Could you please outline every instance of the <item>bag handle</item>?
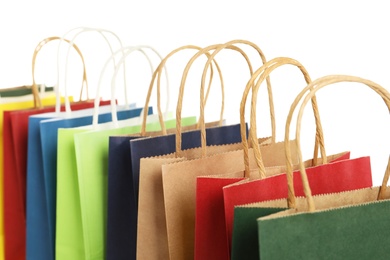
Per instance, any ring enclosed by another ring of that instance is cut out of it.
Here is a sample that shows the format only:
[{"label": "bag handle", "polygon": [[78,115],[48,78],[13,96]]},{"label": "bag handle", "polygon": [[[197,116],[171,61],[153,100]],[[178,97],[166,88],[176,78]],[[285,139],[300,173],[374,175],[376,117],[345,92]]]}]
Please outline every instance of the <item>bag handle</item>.
[{"label": "bag handle", "polygon": [[[160,90],[161,72],[163,68],[165,68],[167,60],[175,54],[181,51],[186,50],[192,49],[197,50],[202,50],[202,48],[194,45],[187,45],[179,47],[173,50],[162,60],[157,68],[153,73],[145,103],[144,111],[147,111],[153,88],[155,80],[157,87],[157,107],[160,125],[162,134],[166,136],[167,132],[161,110],[160,99]],[[207,102],[208,95],[210,90],[214,73],[213,66],[210,66],[210,76],[207,93],[206,92],[205,102]],[[146,127],[147,115],[145,112],[143,115],[143,120],[141,126],[141,136],[146,136]],[[214,65],[215,65],[220,77],[222,93],[224,92],[224,85],[222,76],[220,68],[217,62],[213,61]],[[210,55],[209,53],[204,53],[208,58]],[[222,116],[220,119],[220,124],[222,124]],[[221,110],[223,111],[223,101]],[[180,93],[179,98],[180,100]]]},{"label": "bag handle", "polygon": [[[123,47],[118,50],[108,59],[103,67],[99,80],[98,85],[97,94],[94,103],[93,125],[96,126],[98,123],[98,117],[99,113],[98,112],[99,108],[100,94],[101,84],[103,75],[106,68],[111,61],[111,59],[114,59],[116,54],[120,53],[124,54],[118,62],[111,81],[111,110],[112,120],[116,125],[118,120],[117,117],[117,112],[115,99],[116,85],[116,77],[119,71],[119,68],[124,64],[125,60],[129,55],[135,51],[139,51],[144,55],[148,62],[150,66],[151,71],[152,75],[155,70],[152,62],[150,58],[144,50],[145,49],[150,49],[162,60],[161,54],[154,48],[150,46],[146,45],[140,45],[138,46],[129,46]],[[164,67],[167,81],[167,86],[169,86],[169,81],[167,71]],[[168,97],[169,95],[169,87],[168,90]],[[130,105],[126,104],[128,107]]]},{"label": "bag handle", "polygon": [[[289,132],[292,114],[305,93],[309,89],[313,89],[303,98],[297,118],[296,129],[296,140],[298,151],[297,151],[299,162],[299,168],[302,180],[304,192],[307,201],[309,213],[315,211],[315,206],[304,164],[303,163],[300,142],[300,133],[302,117],[304,109],[309,99],[313,97],[318,90],[328,85],[345,82],[350,82],[361,83],[369,87],[381,96],[387,107],[390,111],[390,93],[378,84],[369,80],[353,76],[345,75],[328,75],[320,78],[312,82],[304,88],[291,105],[290,112],[287,119],[286,124],[285,140],[289,140]],[[291,150],[286,148],[287,167],[288,185],[289,192],[288,197],[288,204],[289,208],[295,208],[295,197],[293,183],[293,173],[291,159]],[[390,158],[389,156],[388,164],[384,176],[383,181],[378,194],[378,199],[381,199],[386,187],[390,174]]]},{"label": "bag handle", "polygon": [[[55,36],[51,37],[46,38],[39,42],[34,51],[32,61],[32,93],[34,97],[34,106],[37,108],[41,108],[43,107],[39,94],[38,88],[36,84],[35,77],[35,72],[36,58],[39,52],[42,48],[45,45],[50,42],[54,40],[61,40],[61,37]],[[84,87],[85,86],[87,93],[88,87],[87,76],[85,67],[85,63],[84,58],[80,50],[77,45],[73,45],[74,49],[76,50],[80,57],[83,64],[83,74],[82,85],[80,93],[80,97],[82,95]],[[70,43],[70,41],[66,39],[62,39],[68,43]]]},{"label": "bag handle", "polygon": [[[70,33],[76,30],[80,30],[80,31],[76,33],[73,37],[70,42],[70,45],[73,45],[75,40],[80,34],[93,31],[99,33],[107,43],[112,55],[114,52],[112,46],[109,41],[105,34],[105,33],[110,34],[115,38],[116,38],[121,48],[123,47],[122,41],[121,40],[118,36],[118,35],[113,32],[109,30],[98,28],[81,27],[77,27],[70,30],[63,35],[63,39],[64,38]],[[67,81],[68,61],[70,49],[70,46],[69,46],[66,57],[65,70],[64,84],[65,86],[65,108],[66,112],[70,112],[71,111],[70,104],[68,96],[67,87]],[[60,43],[58,47],[57,72],[59,75],[59,53],[61,42]],[[59,95],[57,95],[57,100],[56,111],[58,112],[60,111],[59,100]],[[125,73],[124,72],[124,82],[126,86],[126,78]],[[125,99],[126,104],[128,104],[127,96],[126,92]],[[116,68],[116,64],[114,59],[113,61],[114,69]],[[125,70],[125,65],[123,65],[123,69]],[[58,87],[59,83],[57,80],[57,85]],[[57,90],[59,93],[59,89],[57,86]],[[126,91],[126,87],[125,88],[125,93]],[[59,81],[59,76],[58,79]]]},{"label": "bag handle", "polygon": [[[188,72],[188,70],[194,61],[201,55],[206,52],[214,50],[205,65],[202,77],[202,80],[200,92],[200,114],[199,123],[201,131],[201,141],[202,157],[205,157],[207,153],[206,148],[207,147],[206,134],[205,120],[204,113],[204,87],[206,72],[208,67],[214,58],[221,50],[226,49],[230,49],[239,52],[243,56],[247,63],[249,68],[250,75],[252,75],[253,71],[251,63],[249,58],[246,53],[236,46],[234,44],[243,44],[248,45],[253,48],[257,51],[263,63],[266,61],[265,57],[263,53],[259,47],[255,44],[249,41],[245,40],[233,40],[226,43],[222,44],[211,45],[205,48],[194,55],[188,63],[184,72],[182,78],[179,97],[183,97],[184,86]],[[177,107],[176,116],[177,120],[176,127],[177,128],[176,135],[176,156],[179,157],[181,153],[181,120],[182,99],[179,99]],[[269,86],[268,90],[271,91],[270,84],[267,78],[268,87]],[[273,106],[271,106],[271,110],[273,110]],[[269,96],[272,98],[272,95]],[[272,104],[272,101],[269,103]]]},{"label": "bag handle", "polygon": [[[240,114],[244,116],[244,111],[247,95],[253,84],[252,91],[251,116],[250,120],[251,130],[254,129],[253,131],[250,131],[250,139],[253,145],[253,149],[257,165],[259,169],[259,176],[255,176],[258,178],[266,178],[266,171],[263,162],[259,145],[257,141],[256,128],[257,130],[256,115],[257,97],[259,88],[266,77],[277,68],[284,65],[292,65],[298,68],[303,75],[307,85],[312,81],[306,69],[301,63],[294,59],[286,57],[277,57],[266,63],[255,72],[250,80],[249,80],[244,93],[240,108],[241,112]],[[323,132],[316,98],[314,95],[311,100],[316,124],[316,135],[313,159],[315,165],[317,164],[318,148],[320,149],[322,159],[326,162],[326,156],[323,139]],[[245,176],[250,177],[251,173],[250,174],[249,164],[248,145],[245,138],[243,142],[244,152],[245,172]],[[241,126],[245,122],[243,117],[241,117]],[[254,81],[258,78],[256,85]]]}]

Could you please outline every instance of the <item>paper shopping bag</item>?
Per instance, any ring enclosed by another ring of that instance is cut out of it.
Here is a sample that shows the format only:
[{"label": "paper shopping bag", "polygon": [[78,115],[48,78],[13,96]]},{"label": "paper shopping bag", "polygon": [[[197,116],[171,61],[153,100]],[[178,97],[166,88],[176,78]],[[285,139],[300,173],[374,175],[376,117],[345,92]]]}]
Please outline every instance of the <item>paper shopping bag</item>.
[{"label": "paper shopping bag", "polygon": [[[242,135],[246,136],[247,131],[245,122],[240,130],[241,125],[225,125],[213,127],[204,127],[197,131],[184,132],[181,134],[179,126],[175,136],[157,137],[149,139],[144,139],[144,145],[143,151],[149,151],[149,155],[159,149],[168,149],[169,154],[147,158],[141,156],[140,163],[139,178],[139,197],[137,239],[137,256],[140,258],[154,258],[158,256],[165,258],[172,257],[168,247],[168,242],[169,236],[166,232],[167,229],[165,216],[163,212],[165,196],[163,192],[162,171],[161,166],[174,161],[175,156],[178,161],[185,160],[189,160],[201,157],[204,151],[202,147],[207,147],[207,154],[210,155],[239,149]],[[182,84],[186,77],[186,72],[194,60],[201,55],[219,47],[223,46],[223,44],[220,44],[211,46],[200,51],[192,57],[183,74]],[[210,65],[213,59],[211,57],[215,52],[210,57],[205,67],[206,68]],[[202,91],[204,84],[204,77],[202,77],[201,94],[201,98],[204,94]],[[201,137],[201,131],[206,132],[207,140]],[[178,101],[177,110],[181,111],[181,105]],[[183,247],[183,250],[191,254],[190,250]],[[137,140],[133,140],[130,145],[136,144]],[[245,43],[240,41],[235,42],[236,43]],[[204,111],[201,110],[201,118]],[[232,41],[230,47],[234,46]],[[180,120],[179,115],[176,119]],[[150,144],[146,146],[149,140]]]},{"label": "paper shopping bag", "polygon": [[[1,104],[18,101],[26,101],[33,100],[34,98],[34,94],[32,90],[33,86],[34,85],[24,85],[22,86],[15,87],[9,88],[5,88],[0,90],[0,102]],[[52,96],[54,92],[54,88],[50,86],[46,86],[42,84],[41,85],[37,85],[41,97]]]},{"label": "paper shopping bag", "polygon": [[[56,208],[56,212],[55,253],[56,259],[86,259],[85,255],[84,242],[81,220],[80,219],[81,214],[78,183],[77,179],[75,157],[73,137],[77,130],[70,131],[66,128],[58,128],[57,153],[57,163]],[[80,129],[79,131],[84,131]]]},{"label": "paper shopping bag", "polygon": [[[4,88],[0,90],[0,99],[12,97],[25,97],[29,99],[29,100],[33,99],[32,95],[33,95],[32,85],[22,85],[24,86],[20,86],[8,88]],[[54,92],[54,88],[49,86],[39,85],[38,88],[38,92],[49,93]]]},{"label": "paper shopping bag", "polygon": [[[324,199],[329,202],[347,207],[351,203],[340,194],[349,194],[359,190],[373,190],[371,176],[370,157],[366,156],[329,163],[318,166],[319,172],[315,174],[316,178],[314,178],[310,168],[303,164],[301,149],[298,146],[299,170],[302,178],[297,178],[297,172],[293,172],[289,159],[290,151],[286,148],[287,170],[283,180],[288,184],[288,190],[283,198],[256,203],[253,208],[257,215],[254,219],[250,220],[252,227],[247,226],[247,232],[243,234],[242,228],[236,225],[233,233],[238,235],[247,235],[258,238],[258,244],[252,250],[256,250],[257,259],[276,259],[280,257],[284,259],[324,259],[328,258],[335,259],[346,259],[367,258],[366,250],[371,250],[371,246],[363,249],[362,243],[357,246],[349,240],[343,240],[349,235],[347,230],[353,230],[361,228],[361,226],[355,226],[355,216],[344,220],[342,211],[332,210],[331,204],[322,204],[330,214],[324,213],[325,218],[333,223],[325,226],[323,220],[315,219],[315,215],[322,215],[314,211],[312,194],[338,194],[333,197],[335,202]],[[296,136],[297,143],[300,144],[300,130],[303,108],[311,96],[319,89],[326,85],[341,82],[360,82],[368,85],[378,92],[389,106],[388,92],[384,91],[373,82],[350,76],[337,75],[322,77],[308,85],[307,89],[314,86],[314,90],[305,96],[298,114]],[[280,201],[284,202],[284,208],[291,212],[291,218],[299,221],[301,215],[305,220],[303,225],[290,222],[290,216],[281,221],[272,218],[269,208],[273,208],[273,211],[283,211],[280,207]],[[281,243],[290,244],[293,233],[298,229],[305,233],[310,233],[314,228],[319,236],[315,235],[305,238],[304,235],[299,237],[300,243],[294,243],[287,254],[284,248],[280,247]],[[288,138],[288,128],[290,124],[292,112],[303,95],[302,92],[292,104],[286,126],[286,138]],[[295,198],[304,194],[308,199],[301,203]],[[279,228],[284,228],[283,238],[275,236],[275,232],[280,232]],[[333,222],[335,214],[345,221]],[[236,253],[237,257],[244,252],[242,245],[236,248],[242,250]],[[328,233],[332,231],[331,239],[323,235]],[[356,180],[363,181],[366,185],[358,185]],[[365,219],[365,224],[376,222]],[[267,229],[278,222],[271,231]],[[235,208],[235,213],[240,210],[242,206]],[[358,200],[363,199],[355,194],[354,197]],[[329,195],[313,196],[324,198]],[[237,213],[240,217],[242,223],[242,213]],[[266,217],[267,221],[263,221],[261,217]],[[360,250],[359,257],[355,253]],[[255,225],[256,218],[260,218]],[[323,247],[327,248],[325,254]],[[364,215],[368,216],[367,210]],[[355,248],[349,250],[351,246]],[[332,239],[337,240],[333,243]],[[299,250],[295,251],[296,246]]]},{"label": "paper shopping bag", "polygon": [[[35,184],[39,182],[42,172],[36,173],[36,166],[41,165],[42,161],[42,157],[37,158],[38,155],[42,155],[40,150],[39,121],[50,118],[59,117],[70,117],[71,110],[78,111],[93,107],[95,103],[88,99],[87,93],[87,100],[81,100],[77,102],[73,102],[73,97],[69,98],[65,97],[65,102],[69,104],[61,107],[60,102],[64,102],[58,99],[59,94],[56,94],[57,100],[54,106],[31,110],[15,111],[10,112],[10,120],[12,127],[12,135],[10,140],[15,150],[15,164],[11,159],[9,162],[8,172],[15,172],[19,174],[10,174],[9,181],[13,191],[21,193],[10,196],[9,204],[14,205],[10,208],[14,213],[10,216],[10,220],[13,224],[13,229],[23,229],[23,234],[16,235],[20,233],[13,232],[18,238],[19,243],[23,244],[27,259],[53,259],[54,255],[53,250],[53,243],[49,240],[47,231],[51,230],[46,226],[42,227],[42,223],[47,226],[50,222],[47,218],[47,211],[39,211],[42,201],[33,200],[46,191],[40,187],[35,190],[31,183]],[[33,59],[33,86],[36,86],[34,71],[36,58],[38,53],[44,45],[54,40],[60,40],[60,37],[50,37],[41,41],[37,46],[34,52]],[[80,57],[83,64],[84,71],[82,81],[82,87],[80,93],[80,98],[84,89],[88,87],[84,59],[77,45],[73,45]],[[23,212],[23,216],[17,215],[15,207],[22,204]],[[107,105],[110,101],[104,101],[100,100],[99,105]],[[22,202],[14,203],[14,201],[18,196],[22,198]],[[14,185],[22,185],[21,189]],[[43,137],[46,141],[47,134]],[[70,41],[64,38],[64,41],[68,42]],[[20,176],[17,180],[15,176]],[[38,220],[38,222],[31,221]],[[42,239],[35,239],[38,237]]]}]

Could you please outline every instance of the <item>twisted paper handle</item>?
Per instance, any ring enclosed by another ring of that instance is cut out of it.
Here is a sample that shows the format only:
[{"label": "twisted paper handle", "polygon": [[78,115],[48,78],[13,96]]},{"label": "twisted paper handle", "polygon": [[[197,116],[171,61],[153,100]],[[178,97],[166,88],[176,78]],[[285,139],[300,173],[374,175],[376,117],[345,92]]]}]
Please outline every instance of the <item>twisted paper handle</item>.
[{"label": "twisted paper handle", "polygon": [[[300,137],[301,123],[304,109],[309,99],[313,97],[318,90],[328,85],[344,82],[352,82],[361,83],[369,87],[381,96],[387,107],[390,111],[390,93],[378,84],[369,80],[353,76],[345,75],[331,75],[322,77],[312,82],[304,88],[300,94],[296,98],[292,104],[290,110],[286,123],[285,141],[289,140],[289,132],[292,115],[299,102],[308,90],[313,89],[305,97],[302,103],[298,114],[296,128],[296,139],[298,151],[299,166],[305,195],[307,200],[308,208],[310,212],[315,211],[315,205],[308,180],[305,167],[303,163],[300,141]],[[293,173],[291,161],[291,151],[286,148],[286,157],[288,160],[287,176],[289,176],[288,181],[289,196],[288,201],[290,208],[295,208],[295,199],[294,192],[289,192],[294,190],[293,181]],[[381,198],[382,194],[385,190],[390,174],[390,167],[388,163],[378,197]],[[390,157],[388,162],[390,164]]]},{"label": "twisted paper handle", "polygon": [[[112,46],[105,33],[113,36],[118,42],[121,49],[123,46],[121,39],[112,31],[104,29],[97,28],[81,27],[76,28],[72,29],[67,32],[63,35],[63,38],[66,38],[71,32],[79,30],[73,37],[70,42],[70,45],[67,52],[65,66],[65,76],[64,80],[65,90],[65,109],[68,113],[71,111],[67,88],[67,77],[68,61],[70,49],[76,39],[80,34],[88,32],[98,32],[107,43],[112,54],[112,56],[114,52]],[[56,112],[60,112],[59,97],[59,76],[57,78],[57,86],[56,90],[57,92],[57,97]],[[59,74],[59,66],[60,60],[59,56],[61,43],[58,45],[57,62],[57,73]],[[124,81],[126,87],[126,74],[124,72]],[[116,64],[114,59],[114,69],[116,68]],[[127,105],[127,92],[125,97]],[[125,71],[125,63],[123,67]],[[125,93],[127,88],[125,87]]]},{"label": "twisted paper handle", "polygon": [[[53,36],[54,37],[50,37],[46,38],[40,42],[39,42],[34,51],[32,61],[32,91],[34,98],[34,106],[37,108],[42,108],[42,103],[40,99],[38,87],[37,87],[35,79],[35,72],[36,58],[39,52],[42,48],[45,45],[50,42],[54,40],[61,40],[62,38],[61,37]],[[84,58],[79,48],[74,44],[72,44],[72,45],[79,55],[83,64],[83,74],[82,85],[80,93],[80,98],[81,98],[83,91],[85,85],[87,96],[88,96],[88,88],[87,77]],[[70,44],[70,40],[64,39],[63,40]]]},{"label": "twisted paper handle", "polygon": [[[160,97],[160,85],[162,69],[165,68],[166,63],[169,58],[180,51],[189,49],[202,50],[202,48],[197,46],[191,45],[185,45],[187,46],[182,46],[172,51],[167,55],[165,57],[160,63],[158,67],[155,71],[152,76],[146,100],[145,102],[144,111],[147,111],[153,88],[155,81],[157,81],[156,86],[157,84],[157,107],[162,134],[166,135],[167,133],[163,117],[163,114],[161,110]],[[143,121],[141,127],[141,135],[145,135],[146,131],[146,124],[147,114],[143,113]],[[211,86],[214,73],[213,70],[213,66],[210,66],[210,77],[207,94],[206,93],[206,103],[208,95]],[[217,62],[214,60],[214,65],[216,66],[221,82],[222,94],[224,89],[223,81],[221,71]],[[179,103],[183,98],[183,94],[182,91],[179,95]],[[210,56],[209,52],[204,54],[207,56]],[[222,123],[222,116],[220,120]],[[221,110],[223,111],[223,105]]]},{"label": "twisted paper handle", "polygon": [[[223,44],[211,45],[205,48],[194,55],[188,63],[182,77],[180,92],[183,96],[183,87],[185,83],[188,72],[188,70],[194,61],[201,55],[210,51],[214,50],[212,54],[209,58],[205,65],[202,77],[201,89],[200,94],[200,115],[199,122],[201,133],[201,141],[202,157],[206,156],[206,145],[207,147],[206,134],[205,120],[204,113],[204,86],[206,73],[208,68],[215,57],[221,50],[226,49],[230,49],[239,52],[245,59],[248,65],[250,74],[252,76],[253,70],[250,59],[247,54],[239,48],[234,45],[237,44],[245,44],[250,46],[258,52],[261,59],[264,64],[265,60],[265,56],[259,47],[255,44],[249,41],[243,40],[233,40]],[[176,135],[176,156],[180,158],[181,150],[181,120],[180,122],[182,105],[180,99],[177,106],[176,115],[177,120],[176,127],[177,128]],[[269,85],[269,91],[270,89],[270,84],[268,81]],[[223,116],[221,113],[221,118]]]}]

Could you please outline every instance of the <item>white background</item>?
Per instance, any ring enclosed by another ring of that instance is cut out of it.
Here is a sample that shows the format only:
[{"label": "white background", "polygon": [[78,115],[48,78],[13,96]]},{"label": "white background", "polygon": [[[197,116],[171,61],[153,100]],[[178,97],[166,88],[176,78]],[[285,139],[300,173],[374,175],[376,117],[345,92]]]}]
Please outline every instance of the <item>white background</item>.
[{"label": "white background", "polygon": [[[113,32],[121,38],[123,46],[148,45],[156,49],[162,56],[179,47],[190,44],[202,47],[238,39],[251,41],[260,47],[268,60],[283,56],[296,59],[304,65],[313,80],[326,75],[337,74],[353,75],[371,80],[388,89],[390,85],[390,39],[389,35],[390,21],[386,1],[274,1],[205,1],[153,1],[149,0],[135,1],[82,1],[78,0],[56,1],[43,0],[25,1],[14,0],[0,2],[0,88],[32,84],[32,55],[37,44],[46,37],[63,35],[70,30],[79,27],[101,28]],[[352,151],[352,157],[371,155],[375,185],[380,184],[387,161],[390,146],[388,109],[377,95],[362,84],[335,84],[318,92],[319,108],[324,129],[327,154],[348,150]],[[225,84],[225,117],[229,123],[237,123],[239,119],[239,106],[245,85],[249,79],[248,70],[241,56],[231,51],[223,51],[216,57],[221,66]],[[62,66],[57,75],[57,41],[42,49],[37,59],[35,78],[37,82],[52,85],[59,79],[60,88],[70,90],[76,97],[80,90],[79,83],[82,69],[78,57],[70,55],[67,77]],[[277,141],[283,140],[285,120],[292,101],[305,84],[299,70],[291,66],[285,66],[273,72],[271,76],[276,114]],[[90,92],[93,99],[100,75],[106,75],[102,84],[104,98],[109,98],[110,80],[113,73],[109,68],[102,74],[103,65],[111,55],[98,33],[85,33],[74,40],[84,54]],[[150,81],[150,71],[143,57],[135,54],[126,60],[128,96],[131,101],[143,106]],[[173,56],[167,66],[170,83],[169,101],[164,94],[161,98],[169,102],[171,112],[175,110],[177,101],[177,92],[185,64],[195,52],[187,51]],[[186,89],[183,99],[183,114],[199,114],[199,87],[203,66],[196,70],[195,66],[186,84]],[[258,97],[257,136],[267,136],[271,135],[266,91],[263,84]],[[313,123],[310,119],[311,111],[307,110],[303,119],[302,147],[305,157],[310,158],[313,143]],[[211,120],[218,116],[221,102],[219,83],[215,80],[206,111],[206,119]],[[247,50],[255,69],[260,67],[260,62],[253,50],[243,45],[237,45]],[[123,83],[118,76],[116,97],[121,103],[124,98],[119,86]],[[115,50],[119,49],[117,42],[112,41]],[[199,64],[204,65],[205,59],[198,59]]]}]

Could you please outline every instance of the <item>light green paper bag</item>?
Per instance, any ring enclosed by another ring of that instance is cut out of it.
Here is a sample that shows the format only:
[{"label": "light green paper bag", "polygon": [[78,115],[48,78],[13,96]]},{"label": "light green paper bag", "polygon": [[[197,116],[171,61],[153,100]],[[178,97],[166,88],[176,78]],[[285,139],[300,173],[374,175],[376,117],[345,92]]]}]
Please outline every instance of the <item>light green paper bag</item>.
[{"label": "light green paper bag", "polygon": [[[131,126],[112,128],[114,124],[100,124],[96,130],[92,126],[75,128],[59,129],[58,134],[58,159],[57,182],[57,226],[56,249],[56,259],[105,259],[105,249],[107,202],[108,141],[110,135],[139,134],[141,129],[141,124]],[[147,131],[159,131],[161,127],[159,121],[146,124]],[[187,126],[196,124],[196,117],[182,118],[182,123]],[[165,120],[166,129],[174,128],[176,124],[176,119]]]}]

